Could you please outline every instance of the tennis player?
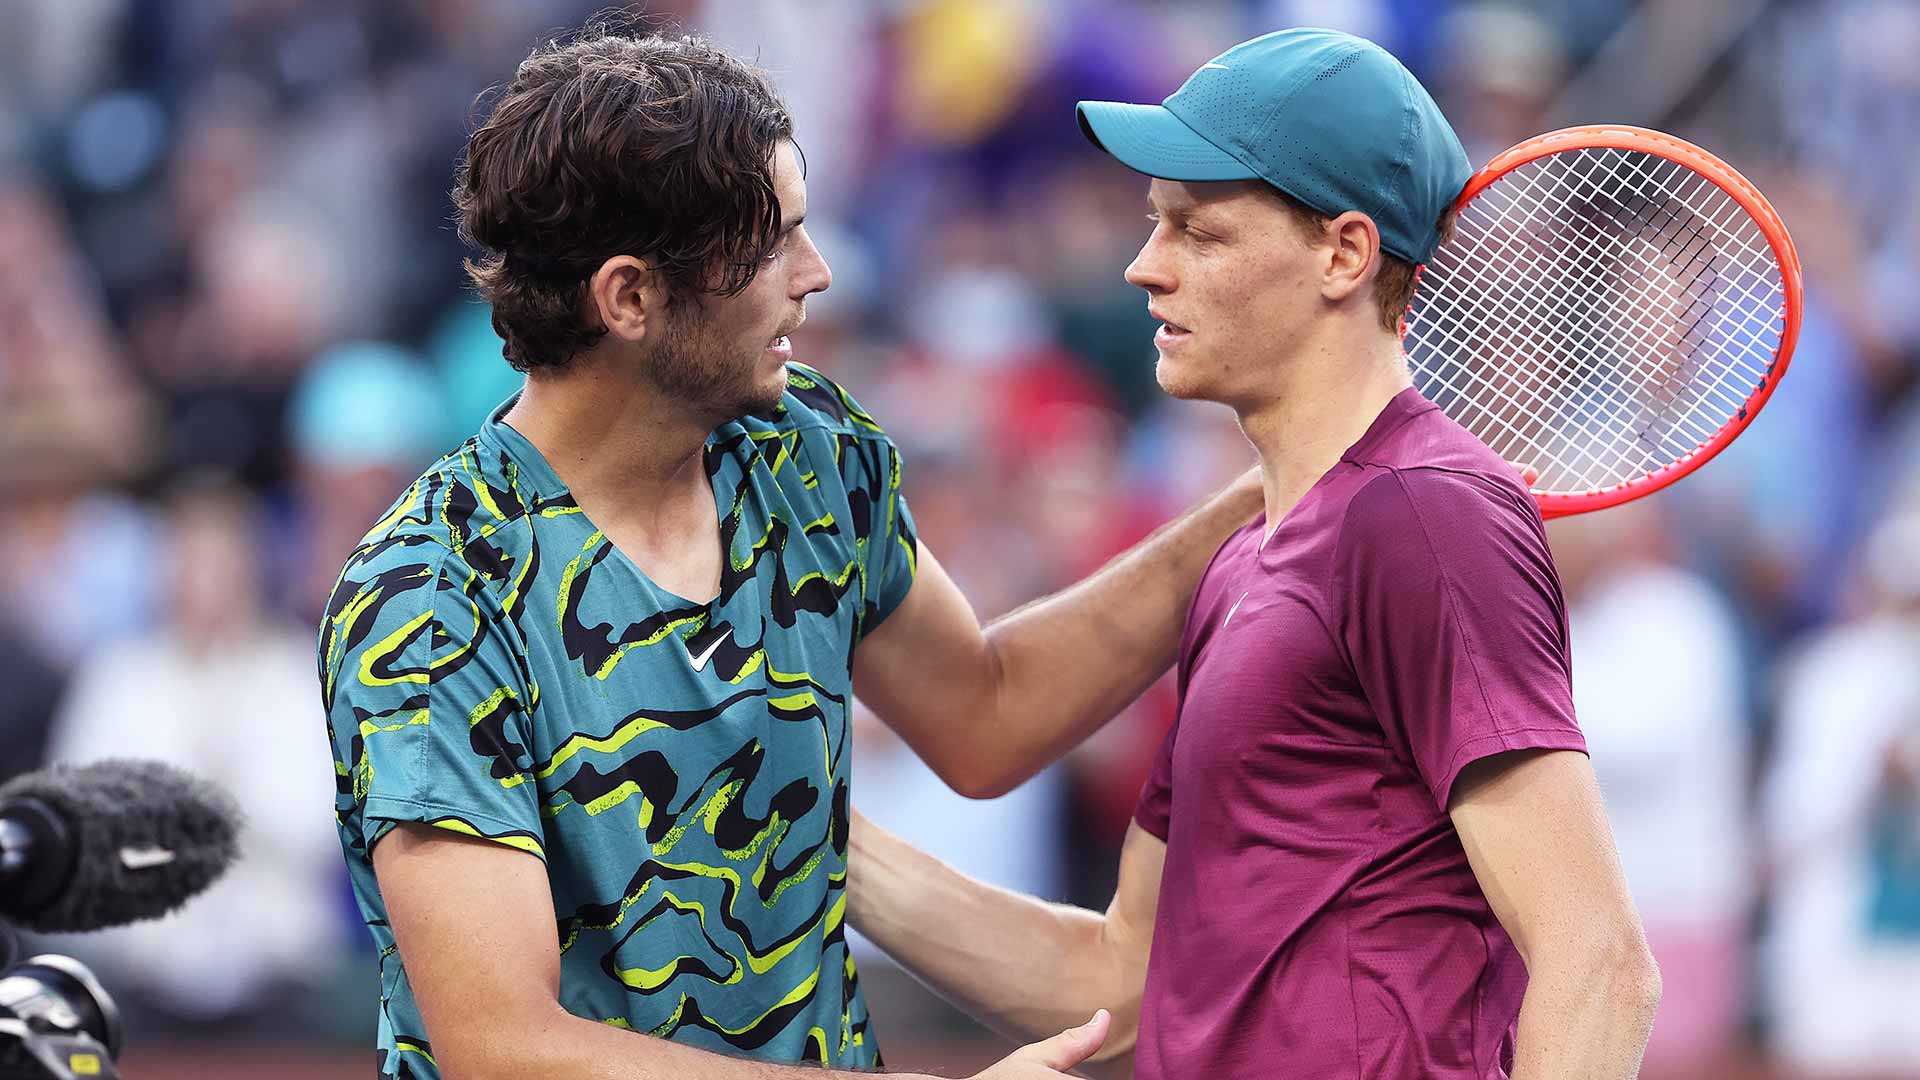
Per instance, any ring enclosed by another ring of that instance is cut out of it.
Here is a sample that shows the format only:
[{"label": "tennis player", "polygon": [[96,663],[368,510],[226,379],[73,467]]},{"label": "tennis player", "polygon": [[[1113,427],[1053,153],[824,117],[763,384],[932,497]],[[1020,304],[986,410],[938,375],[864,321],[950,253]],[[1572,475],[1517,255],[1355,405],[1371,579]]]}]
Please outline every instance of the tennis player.
[{"label": "tennis player", "polygon": [[[831,274],[805,229],[807,193],[787,111],[761,75],[700,40],[589,33],[530,55],[470,139],[454,193],[463,233],[481,252],[468,267],[526,388],[403,494],[347,561],[320,631],[320,666],[338,777],[337,819],[357,898],[380,952],[379,1072],[384,1078],[700,1078],[798,1075],[769,1061],[865,1070],[881,1060],[844,935],[849,798],[848,707],[854,690],[957,790],[980,797],[1005,791],[1096,728],[1172,664],[1184,611],[1211,551],[1259,508],[1255,474],[1076,587],[985,630],[914,532],[894,446],[877,422],[821,373],[791,362],[788,337]],[[1056,1076],[1100,1044],[1107,1018],[1092,1010],[987,1072],[999,1078]]]},{"label": "tennis player", "polygon": [[1470,169],[1454,133],[1428,94],[1387,51],[1346,34],[1297,28],[1252,39],[1207,62],[1161,106],[1084,102],[1078,112],[1086,135],[1122,163],[1149,176],[1153,232],[1126,274],[1160,321],[1158,380],[1171,394],[1231,405],[1262,463],[1266,512],[1224,543],[1203,575],[1180,645],[1180,711],[1147,780],[1122,852],[1117,895],[1104,915],[1043,903],[964,879],[856,816],[850,898],[853,922],[927,981],[1000,1030],[1024,1038],[1104,1007],[1116,1018],[1100,1059],[1130,1059],[1136,1078],[1352,1080],[1620,1079],[1636,1074],[1660,985],[1627,891],[1571,704],[1565,607],[1536,506],[1514,471],[1413,389],[1397,333],[1417,266],[1432,254]]}]

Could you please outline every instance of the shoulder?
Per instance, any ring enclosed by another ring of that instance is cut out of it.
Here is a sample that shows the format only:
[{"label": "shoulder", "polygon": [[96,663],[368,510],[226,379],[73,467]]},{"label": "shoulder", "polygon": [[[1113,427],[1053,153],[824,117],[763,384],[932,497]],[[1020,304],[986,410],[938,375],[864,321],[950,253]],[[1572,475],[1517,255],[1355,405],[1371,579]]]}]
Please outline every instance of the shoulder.
[{"label": "shoulder", "polygon": [[[346,646],[365,643],[400,626],[416,629],[435,612],[442,580],[449,576],[449,562],[455,560],[449,547],[417,533],[368,538],[349,556],[329,597],[321,627],[322,659]],[[450,572],[461,573],[457,564]]]},{"label": "shoulder", "polygon": [[1351,539],[1384,532],[1399,533],[1412,530],[1458,538],[1518,532],[1545,538],[1539,511],[1519,479],[1508,470],[1420,466],[1407,468],[1387,467],[1370,468],[1347,503],[1342,533]]},{"label": "shoulder", "polygon": [[364,534],[345,564],[343,578],[363,581],[400,571],[427,569],[462,580],[470,576],[489,581],[508,578],[517,564],[527,563],[533,543],[530,529],[521,526],[539,508],[529,492],[523,492],[515,464],[507,455],[470,438],[420,474]]},{"label": "shoulder", "polygon": [[401,492],[379,519],[370,525],[356,549],[356,554],[370,548],[385,548],[390,541],[405,540],[451,548],[456,538],[458,524],[448,514],[459,504],[478,501],[475,491],[477,484],[469,464],[478,450],[477,441],[470,439],[435,462]]},{"label": "shoulder", "polygon": [[781,401],[769,412],[746,418],[741,422],[750,430],[795,431],[821,429],[859,439],[886,439],[886,432],[877,420],[864,409],[846,389],[814,368],[798,362],[789,362],[788,388]]},{"label": "shoulder", "polygon": [[[1426,507],[1466,509],[1483,505],[1537,519],[1538,509],[1516,467],[1429,401],[1417,399],[1418,405],[1389,431],[1352,451],[1346,462],[1369,472],[1391,473],[1399,477],[1407,496]],[[1375,487],[1369,494],[1374,501],[1389,500],[1390,492]]]},{"label": "shoulder", "polygon": [[479,652],[509,647],[518,640],[514,621],[527,602],[524,588],[502,599],[507,585],[478,571],[460,553],[424,533],[392,533],[362,544],[348,559],[330,594],[319,626],[317,645],[323,704],[330,711],[343,701],[376,708],[395,694],[411,695],[465,667]]},{"label": "shoulder", "polygon": [[[383,633],[402,626],[417,628],[458,594],[462,607],[479,612],[491,579],[468,560],[475,546],[461,544],[446,525],[434,526],[410,517],[371,530],[347,557],[327,602],[322,628],[323,654],[326,642],[345,643],[358,641],[378,628]],[[419,495],[397,502],[394,514],[410,514],[424,507]]]},{"label": "shoulder", "polygon": [[1410,593],[1424,593],[1443,582],[1480,589],[1482,597],[1512,599],[1523,593],[1551,598],[1556,609],[1562,604],[1558,582],[1540,513],[1515,477],[1509,486],[1498,477],[1433,468],[1374,469],[1354,493],[1345,510],[1333,567],[1336,578],[1354,584],[1367,582]]}]

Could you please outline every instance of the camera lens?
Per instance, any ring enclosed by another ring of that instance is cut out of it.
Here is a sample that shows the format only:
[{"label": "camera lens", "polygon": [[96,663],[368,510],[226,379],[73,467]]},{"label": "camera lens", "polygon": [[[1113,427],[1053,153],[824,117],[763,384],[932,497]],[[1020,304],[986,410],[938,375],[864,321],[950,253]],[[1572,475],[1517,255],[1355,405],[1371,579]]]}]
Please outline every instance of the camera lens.
[{"label": "camera lens", "polygon": [[118,1008],[91,972],[74,958],[43,953],[0,975],[0,1014],[9,1014],[37,1030],[52,1030],[71,1034],[86,1033],[106,1047],[109,1057],[117,1060],[122,1044],[122,1022]]}]

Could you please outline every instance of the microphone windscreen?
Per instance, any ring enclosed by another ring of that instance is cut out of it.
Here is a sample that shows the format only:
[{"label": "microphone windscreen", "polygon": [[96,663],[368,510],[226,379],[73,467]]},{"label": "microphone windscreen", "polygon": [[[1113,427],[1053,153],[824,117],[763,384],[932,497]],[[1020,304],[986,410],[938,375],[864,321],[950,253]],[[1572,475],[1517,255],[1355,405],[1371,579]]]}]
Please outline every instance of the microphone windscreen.
[{"label": "microphone windscreen", "polygon": [[35,911],[11,913],[16,923],[40,933],[88,931],[158,917],[171,912],[215,881],[236,858],[241,815],[234,801],[220,789],[172,766],[149,761],[110,760],[81,766],[60,765],[20,776],[0,787],[0,803],[14,797],[39,799],[63,818],[78,850],[71,883],[57,896]]}]

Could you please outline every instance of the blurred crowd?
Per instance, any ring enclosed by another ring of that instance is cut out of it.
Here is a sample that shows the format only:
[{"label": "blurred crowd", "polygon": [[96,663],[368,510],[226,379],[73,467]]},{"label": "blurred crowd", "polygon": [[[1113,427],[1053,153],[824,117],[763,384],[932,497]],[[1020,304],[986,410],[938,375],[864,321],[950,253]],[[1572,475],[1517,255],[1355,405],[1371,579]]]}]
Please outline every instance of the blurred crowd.
[{"label": "blurred crowd", "polygon": [[[1794,233],[1806,270],[1806,326],[1785,387],[1732,450],[1667,494],[1551,529],[1572,609],[1576,702],[1666,987],[1647,1076],[1920,1076],[1920,194],[1920,6],[1906,0],[1467,2],[1463,0],[685,0],[643,6],[730,45],[771,71],[793,109],[809,167],[810,229],[836,274],[796,339],[796,355],[842,380],[897,438],[921,535],[988,618],[1077,579],[1252,462],[1229,413],[1160,397],[1144,299],[1119,276],[1146,233],[1144,182],[1087,148],[1073,126],[1075,99],[1157,100],[1226,44],[1288,24],[1336,25],[1386,44],[1436,92],[1477,165],[1519,139],[1568,123],[1627,122],[1668,129],[1720,153],[1768,193]],[[370,1047],[375,965],[343,882],[312,649],[321,604],[345,553],[405,484],[519,385],[463,279],[446,188],[481,90],[505,78],[533,43],[597,9],[579,0],[12,0],[0,4],[0,778],[49,761],[129,755],[170,759],[230,787],[250,812],[242,868],[167,923],[52,944],[98,963],[146,1040]],[[1003,801],[964,803],[868,717],[857,733],[857,798],[867,812],[964,868],[1013,887],[1103,907],[1134,795],[1173,706],[1164,684],[1060,765]],[[903,1047],[922,1035],[906,1022],[884,1036]]]}]

